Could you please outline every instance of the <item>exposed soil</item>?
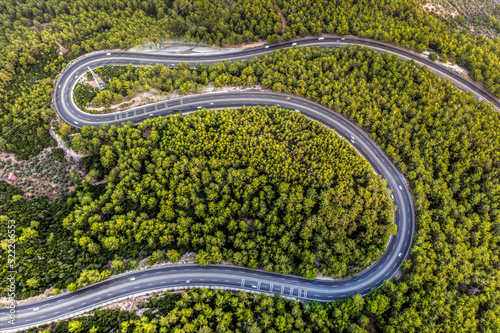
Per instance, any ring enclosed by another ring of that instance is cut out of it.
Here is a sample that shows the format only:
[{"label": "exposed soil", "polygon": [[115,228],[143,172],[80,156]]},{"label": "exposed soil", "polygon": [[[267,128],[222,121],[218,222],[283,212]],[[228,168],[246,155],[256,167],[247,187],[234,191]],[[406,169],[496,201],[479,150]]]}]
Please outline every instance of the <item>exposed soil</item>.
[{"label": "exposed soil", "polygon": [[[198,92],[184,95],[179,95],[177,90],[167,95],[163,95],[152,88],[149,92],[145,92],[138,94],[132,98],[127,98],[119,103],[110,105],[108,113],[127,110],[133,108],[140,106],[158,102],[165,101],[192,96],[197,94],[219,92],[228,92],[257,90],[262,91],[270,91],[268,90],[262,89],[260,85],[250,87],[228,86],[219,88],[215,88],[212,82]],[[86,110],[99,111],[103,114],[106,109],[103,105],[103,107],[87,107]]]},{"label": "exposed soil", "polygon": [[285,31],[285,27],[287,26],[287,22],[285,18],[279,5],[276,0],[274,0],[274,3],[277,8],[279,16],[280,16],[282,25],[282,35],[283,35]]}]

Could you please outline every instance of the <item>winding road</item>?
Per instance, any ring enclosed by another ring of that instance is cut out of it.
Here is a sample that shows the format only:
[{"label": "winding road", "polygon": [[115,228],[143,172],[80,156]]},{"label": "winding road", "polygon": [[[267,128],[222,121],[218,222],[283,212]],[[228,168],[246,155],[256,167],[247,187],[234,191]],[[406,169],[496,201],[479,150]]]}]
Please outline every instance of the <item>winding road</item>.
[{"label": "winding road", "polygon": [[375,172],[387,180],[388,187],[392,190],[396,207],[395,219],[398,229],[397,235],[392,236],[386,251],[376,263],[354,278],[331,281],[311,281],[298,277],[223,265],[209,265],[204,267],[196,265],[174,265],[127,273],[81,289],[76,292],[55,296],[40,301],[17,306],[15,312],[17,317],[15,326],[7,322],[9,308],[0,308],[0,331],[11,332],[74,316],[100,306],[133,296],[163,290],[191,287],[204,287],[261,292],[269,294],[279,293],[284,296],[297,299],[328,301],[345,298],[358,293],[364,295],[395,275],[410,250],[415,229],[415,216],[410,192],[397,169],[373,140],[357,126],[331,110],[311,101],[299,97],[267,92],[248,92],[203,94],[152,104],[113,114],[97,115],[84,113],[73,103],[73,89],[78,79],[88,71],[88,67],[93,68],[105,65],[153,65],[157,63],[168,66],[186,62],[191,64],[200,63],[208,64],[226,60],[235,61],[249,59],[262,54],[270,53],[277,49],[299,46],[337,47],[341,45],[364,45],[377,51],[394,53],[404,59],[413,59],[418,63],[426,66],[440,76],[449,79],[461,89],[467,92],[472,91],[478,98],[492,103],[496,109],[500,109],[500,103],[480,88],[461,76],[411,52],[385,44],[356,38],[326,37],[322,39],[310,38],[264,47],[255,48],[228,54],[179,56],[122,52],[96,53],[75,61],[61,76],[55,88],[54,102],[59,115],[67,122],[75,127],[98,126],[104,123],[115,124],[131,121],[136,124],[148,118],[178,113],[191,113],[201,108],[218,109],[260,105],[275,105],[299,112],[333,129],[348,141],[371,165]]}]

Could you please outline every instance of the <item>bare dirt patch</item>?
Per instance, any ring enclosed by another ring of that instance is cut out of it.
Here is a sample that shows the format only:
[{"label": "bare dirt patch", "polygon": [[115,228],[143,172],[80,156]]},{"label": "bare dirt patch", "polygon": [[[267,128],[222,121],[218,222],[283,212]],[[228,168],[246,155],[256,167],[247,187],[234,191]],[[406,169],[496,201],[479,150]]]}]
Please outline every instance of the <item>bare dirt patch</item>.
[{"label": "bare dirt patch", "polygon": [[35,198],[42,195],[46,195],[50,202],[62,194],[73,191],[73,184],[70,177],[71,171],[82,175],[83,171],[79,169],[76,163],[68,160],[59,160],[52,155],[52,148],[46,148],[37,156],[29,160],[18,160],[14,154],[4,153],[0,153],[0,179],[23,190],[25,199]]},{"label": "bare dirt patch", "polygon": [[282,27],[282,35],[283,35],[285,31],[285,27],[287,26],[287,22],[285,18],[279,5],[276,0],[274,0],[274,3],[278,11],[278,13],[281,19]]},{"label": "bare dirt patch", "polygon": [[109,108],[101,107],[98,108],[94,107],[87,107],[86,111],[96,111],[96,113],[109,113],[128,110],[140,106],[149,104],[192,96],[198,94],[218,92],[239,92],[252,90],[269,91],[269,90],[262,89],[260,85],[251,86],[251,87],[228,86],[217,88],[213,86],[212,82],[198,92],[184,95],[178,94],[178,90],[166,95],[162,94],[155,89],[151,89],[150,91],[141,93],[132,98],[126,98],[126,100],[116,104],[111,104]]}]

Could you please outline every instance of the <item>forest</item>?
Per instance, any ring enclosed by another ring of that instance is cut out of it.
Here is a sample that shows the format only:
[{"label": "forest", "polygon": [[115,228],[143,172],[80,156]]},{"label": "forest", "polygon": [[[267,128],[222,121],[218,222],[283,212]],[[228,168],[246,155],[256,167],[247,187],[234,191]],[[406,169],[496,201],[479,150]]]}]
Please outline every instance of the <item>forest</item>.
[{"label": "forest", "polygon": [[[341,140],[334,132],[298,113],[273,107],[255,107],[246,109],[198,112],[184,117],[180,115],[143,121],[137,128],[130,126],[105,126],[98,128],[85,127],[73,140],[74,148],[90,157],[99,156],[81,187],[75,191],[80,203],[62,222],[75,236],[75,242],[97,255],[108,256],[115,254],[128,258],[139,258],[139,252],[174,249],[180,252],[197,252],[196,261],[201,264],[229,262],[251,268],[315,278],[319,272],[326,276],[343,277],[358,272],[380,257],[391,235],[396,233],[392,206],[385,180],[374,174],[370,166],[345,140]],[[89,178],[106,179],[105,191],[97,197],[92,195]]]},{"label": "forest", "polygon": [[[191,289],[181,293],[165,293],[155,294],[147,301],[138,303],[139,309],[144,310],[142,317],[133,312],[114,310],[97,310],[92,315],[56,323],[25,331],[27,333],[44,333],[115,332],[131,333],[180,332],[249,332],[253,333],[266,332],[342,332],[365,333],[373,331],[373,323],[375,319],[381,319],[383,314],[388,312],[392,299],[376,291],[364,298],[358,295],[346,300],[322,304],[315,302],[303,303],[282,298],[278,296],[270,297],[263,294],[255,294],[244,292],[229,292],[220,290],[200,289]],[[390,282],[382,288],[390,290]]]},{"label": "forest", "polygon": [[[477,101],[472,94],[465,94],[447,82],[412,62],[405,62],[392,55],[382,54],[360,47],[338,49],[297,48],[279,51],[248,62],[222,63],[206,66],[198,65],[195,72],[223,85],[240,85],[261,83],[263,88],[299,95],[316,101],[342,114],[359,125],[377,141],[408,179],[414,195],[417,218],[417,230],[410,256],[403,265],[404,276],[396,283],[388,284],[381,294],[391,299],[389,308],[373,322],[379,330],[386,332],[468,332],[473,331],[494,332],[500,330],[500,289],[500,221],[499,217],[500,187],[500,128],[499,115],[486,103]],[[152,68],[144,68],[142,73],[151,73]]]},{"label": "forest", "polygon": [[[498,208],[500,192],[500,118],[490,107],[412,63],[362,48],[331,50],[295,48],[245,63],[198,66],[211,81],[226,85],[244,85],[251,81],[269,89],[292,93],[312,99],[344,115],[366,130],[384,149],[410,182],[415,198],[418,225],[411,254],[402,267],[404,275],[399,281],[385,283],[377,297],[384,303],[370,316],[366,308],[363,313],[378,331],[389,332],[500,332],[500,250],[500,224]],[[116,47],[127,48],[145,41],[158,41],[174,36],[217,44],[245,41],[255,41],[263,28],[258,25],[272,5],[268,2],[236,1],[227,5],[221,1],[114,2],[110,1],[49,2],[0,0],[0,151],[18,152],[20,159],[32,156],[53,143],[47,131],[54,114],[50,107],[53,79],[70,60],[91,50]],[[499,39],[491,40],[454,29],[452,25],[424,12],[411,0],[315,1],[278,1],[287,22],[284,33],[277,32],[278,17],[266,18],[272,24],[270,41],[306,34],[329,33],[352,34],[398,44],[421,51],[429,48],[468,67],[473,78],[498,95],[499,77]],[[27,268],[23,273],[22,297],[38,293],[50,285],[64,289],[69,282],[85,282],[78,273],[85,269],[89,280],[95,280],[106,263],[89,252],[89,243],[74,244],[75,235],[63,226],[62,220],[75,214],[74,208],[87,200],[74,195],[49,204],[41,198],[25,201],[16,189],[1,183],[0,214],[19,219],[19,235],[25,233],[21,262]],[[79,193],[96,192],[90,195],[90,203],[104,193],[105,186],[96,187],[83,183]],[[345,307],[330,311],[343,320],[364,327]],[[100,164],[101,157],[88,160],[89,169]],[[137,320],[137,317],[115,314],[122,321]],[[105,166],[97,172],[96,177],[104,177]],[[63,51],[56,45],[56,41],[68,49]],[[41,260],[34,260],[33,253],[40,254]],[[256,8],[251,13],[244,8]]]},{"label": "forest", "polygon": [[[426,12],[420,5],[418,0],[337,0],[333,1],[285,0],[274,1],[266,0],[209,1],[205,0],[188,1],[182,0],[157,1],[85,0],[76,2],[24,0],[0,0],[0,100],[0,151],[17,153],[21,159],[25,159],[54,144],[48,133],[50,121],[55,117],[51,104],[53,81],[72,59],[94,50],[119,48],[126,49],[144,42],[160,42],[172,38],[224,46],[261,40],[276,42],[301,36],[325,34],[351,35],[383,41],[420,51],[430,49],[449,59],[467,67],[471,78],[483,84],[493,94],[500,96],[500,38],[490,39],[473,35],[462,29],[458,29],[455,21],[448,22]],[[282,24],[277,5],[282,10],[286,24]]]}]

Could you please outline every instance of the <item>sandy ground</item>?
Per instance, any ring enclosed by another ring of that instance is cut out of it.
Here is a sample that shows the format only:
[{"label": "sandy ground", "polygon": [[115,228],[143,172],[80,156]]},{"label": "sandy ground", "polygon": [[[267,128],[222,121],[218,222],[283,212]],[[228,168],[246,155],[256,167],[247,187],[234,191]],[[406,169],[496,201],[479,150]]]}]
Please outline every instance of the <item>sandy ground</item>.
[{"label": "sandy ground", "polygon": [[424,11],[425,10],[429,12],[433,12],[442,17],[446,19],[449,18],[454,19],[455,17],[460,15],[458,11],[455,8],[447,10],[442,5],[438,4],[433,4],[430,2],[426,2],[428,3],[423,4]]},{"label": "sandy ground", "polygon": [[156,46],[153,44],[149,44],[133,47],[127,51],[133,52],[137,52],[155,54],[186,54],[193,55],[200,54],[198,55],[215,54],[224,54],[238,52],[244,49],[243,46],[226,48],[218,48],[200,44],[198,45],[193,43],[175,42],[169,42],[162,43],[157,43]]},{"label": "sandy ground", "polygon": [[[456,64],[454,65],[450,62],[445,63],[439,62],[440,65],[452,70],[454,72],[459,74],[464,75],[467,77],[468,77],[469,70]],[[421,55],[428,59],[429,59],[429,55],[433,52],[428,51],[424,51]]]},{"label": "sandy ground", "polygon": [[[123,111],[143,105],[164,101],[187,97],[199,94],[219,92],[227,92],[260,91],[272,91],[264,89],[259,85],[249,87],[231,86],[227,86],[219,88],[215,88],[211,82],[210,84],[203,88],[199,92],[183,95],[179,95],[177,90],[167,95],[163,95],[155,89],[151,89],[151,91],[138,94],[133,98],[124,100],[117,104],[112,104],[108,109],[112,112]],[[98,111],[104,111],[105,107],[88,107],[87,110]],[[124,108],[119,106],[124,103],[132,103]]]}]

